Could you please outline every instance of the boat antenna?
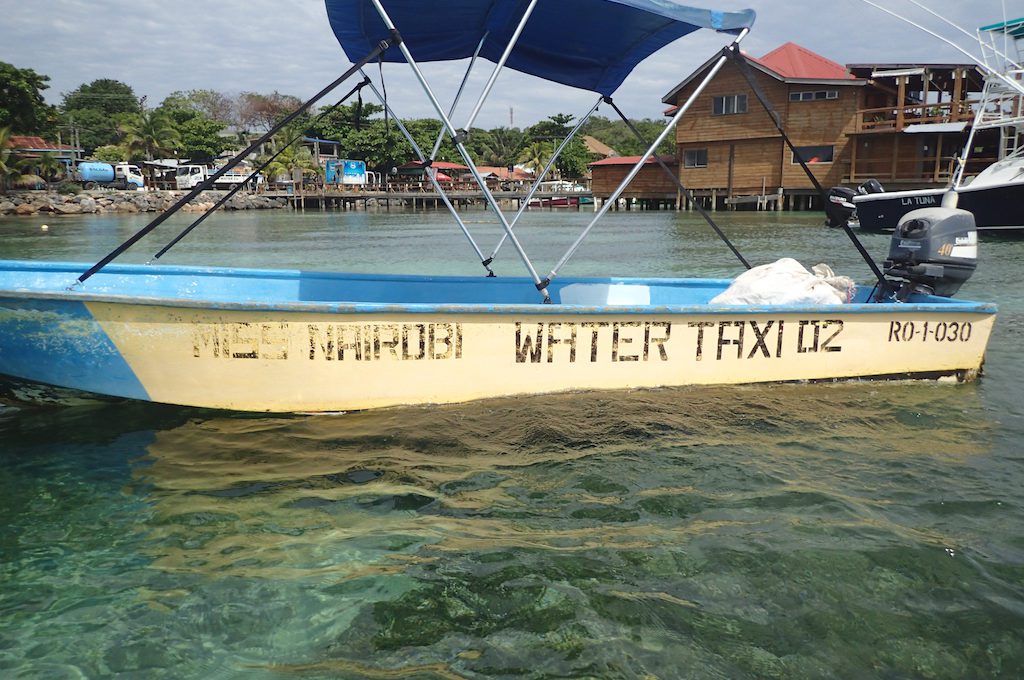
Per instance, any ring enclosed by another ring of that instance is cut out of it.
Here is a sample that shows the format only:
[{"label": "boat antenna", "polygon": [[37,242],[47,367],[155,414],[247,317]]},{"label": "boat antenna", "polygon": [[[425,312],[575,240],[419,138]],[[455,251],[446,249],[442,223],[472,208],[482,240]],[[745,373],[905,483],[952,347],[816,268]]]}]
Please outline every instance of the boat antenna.
[{"label": "boat antenna", "polygon": [[[160,258],[212,214],[226,203],[244,187],[249,181],[254,179],[286,150],[302,137],[306,133],[304,128],[286,142],[272,155],[250,173],[243,181],[238,183],[213,205],[155,254],[153,260]],[[363,81],[358,84],[344,96],[331,106],[324,109],[310,122],[310,126],[314,125],[341,105],[355,94],[360,94],[357,109],[361,109],[361,89],[370,84],[370,80],[364,77]]]},{"label": "boat antenna", "polygon": [[278,132],[291,123],[314,104],[356,73],[368,63],[376,59],[393,45],[401,45],[402,39],[397,29],[391,27],[389,38],[382,40],[364,57],[335,80],[297,108],[244,150],[235,156],[216,172],[177,201],[170,207],[125,241],[85,272],[72,284],[72,288],[83,283],[136,243],[180,209],[203,192],[213,187],[217,180],[272,138]]},{"label": "boat antenna", "polygon": [[[656,152],[653,157],[667,176],[671,178],[690,203],[696,207],[699,213],[725,244],[747,269],[751,269],[751,265],[737,249],[711,217],[709,213],[696,200],[691,191],[685,187],[678,175],[671,170]],[[649,143],[633,123],[620,109],[611,97],[605,97],[604,101],[609,104],[644,147]]]},{"label": "boat antenna", "polygon": [[[736,64],[739,70],[750,86],[756,97],[769,116],[791,152],[817,191],[824,205],[828,199],[827,194],[786,133],[781,123],[781,118],[770,102],[758,83],[746,57],[737,46],[733,45],[723,49],[723,53]],[[877,264],[848,224],[843,223],[842,228],[850,240],[873,273],[883,290],[887,285],[884,275]]]},{"label": "boat antenna", "polygon": [[[906,0],[909,2],[973,39],[980,40],[978,34],[973,34],[947,18],[939,14],[916,0]],[[1021,68],[1021,65],[1009,56],[1007,47],[1004,42],[1003,51],[1000,51],[993,46],[991,49],[996,55],[1008,61],[1016,68]],[[1004,23],[1006,19],[1005,4],[1003,2],[1003,11]],[[1007,36],[1004,31],[1004,38]]]},{"label": "boat antenna", "polygon": [[865,3],[874,7],[923,31],[954,48],[966,56],[972,61],[988,75],[997,78],[1018,92],[1024,94],[1024,85],[1007,77],[1003,74],[985,64],[983,60],[974,55],[952,41],[909,19],[900,15],[869,0],[861,0]]}]

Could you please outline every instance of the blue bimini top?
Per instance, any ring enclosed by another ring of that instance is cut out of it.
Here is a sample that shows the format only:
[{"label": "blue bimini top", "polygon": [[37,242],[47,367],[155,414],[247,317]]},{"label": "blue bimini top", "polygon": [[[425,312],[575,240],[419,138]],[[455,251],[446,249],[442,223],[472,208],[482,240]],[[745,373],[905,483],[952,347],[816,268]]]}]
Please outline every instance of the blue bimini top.
[{"label": "blue bimini top", "polygon": [[[729,12],[708,10],[678,4],[672,0],[539,0],[508,60],[506,66],[540,78],[610,96],[640,62],[674,40],[702,28],[735,34],[753,25],[755,14],[752,9]],[[493,62],[498,62],[527,7],[530,0],[380,0],[414,59],[421,62],[465,59],[473,56],[481,40],[487,36],[479,55]],[[350,61],[357,62],[390,35],[370,0],[325,0],[331,27]],[[382,57],[385,62],[405,61],[399,49],[389,49]]]}]

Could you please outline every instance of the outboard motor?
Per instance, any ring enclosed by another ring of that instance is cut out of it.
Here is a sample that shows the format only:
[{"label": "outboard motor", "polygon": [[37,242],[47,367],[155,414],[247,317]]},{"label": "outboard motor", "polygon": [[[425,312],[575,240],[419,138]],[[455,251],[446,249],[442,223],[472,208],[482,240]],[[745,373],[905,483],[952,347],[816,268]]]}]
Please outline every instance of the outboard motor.
[{"label": "outboard motor", "polygon": [[884,187],[875,179],[869,179],[858,186],[858,194],[864,195],[880,193],[884,193]]},{"label": "outboard motor", "polygon": [[945,297],[952,297],[975,270],[977,262],[977,232],[973,214],[965,210],[939,207],[929,207],[912,211],[903,216],[897,225],[891,239],[888,257],[883,266],[885,274],[897,283],[896,299],[904,301],[913,293],[932,294]]},{"label": "outboard motor", "polygon": [[831,228],[838,228],[848,224],[855,212],[855,206],[852,198],[857,194],[854,190],[844,187],[833,187],[828,192],[825,207],[825,211],[827,219],[827,226]]}]

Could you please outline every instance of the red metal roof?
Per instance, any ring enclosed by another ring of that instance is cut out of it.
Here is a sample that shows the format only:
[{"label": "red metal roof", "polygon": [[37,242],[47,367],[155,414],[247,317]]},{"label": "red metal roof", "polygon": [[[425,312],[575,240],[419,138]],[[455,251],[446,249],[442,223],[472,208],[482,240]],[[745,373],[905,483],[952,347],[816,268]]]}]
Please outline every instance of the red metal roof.
[{"label": "red metal roof", "polygon": [[59,145],[45,140],[37,136],[21,136],[13,135],[9,137],[8,148],[41,151],[71,151],[76,148],[68,145]]},{"label": "red metal roof", "polygon": [[791,42],[788,42],[758,59],[746,54],[747,58],[757,63],[785,78],[791,78],[821,80],[855,79],[844,66],[828,59],[808,49]]},{"label": "red metal roof", "polygon": [[511,178],[507,167],[489,166],[481,166],[476,167],[483,177],[491,173],[501,179],[505,180],[509,179],[516,180],[529,180],[533,179],[533,174],[518,167],[514,167]]},{"label": "red metal roof", "polygon": [[[592,162],[588,164],[590,167],[597,166],[624,165],[634,165],[640,160],[641,156],[622,156],[618,157],[611,157]],[[660,159],[667,164],[674,164],[677,162],[675,157],[671,156],[660,156]],[[648,164],[656,162],[653,157],[646,160]]]},{"label": "red metal roof", "polygon": [[[467,166],[451,162],[435,160],[431,164],[432,167],[438,170],[447,170],[466,171],[470,169]],[[422,167],[423,163],[420,161],[411,161],[399,167],[405,169]]]}]

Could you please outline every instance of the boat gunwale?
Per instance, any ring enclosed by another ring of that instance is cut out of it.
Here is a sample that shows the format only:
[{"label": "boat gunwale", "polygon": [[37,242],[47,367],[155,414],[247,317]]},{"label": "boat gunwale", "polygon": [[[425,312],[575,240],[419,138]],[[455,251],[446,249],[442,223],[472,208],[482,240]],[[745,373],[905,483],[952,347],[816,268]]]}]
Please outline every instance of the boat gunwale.
[{"label": "boat gunwale", "polygon": [[949,313],[995,315],[999,311],[994,303],[959,300],[943,302],[891,303],[857,303],[829,305],[602,305],[522,303],[391,303],[335,301],[299,302],[219,301],[204,299],[147,297],[77,293],[72,291],[56,292],[20,291],[0,289],[0,300],[11,298],[105,303],[149,307],[169,307],[231,311],[349,314],[376,314],[542,315],[649,316],[678,316],[794,314],[864,314]]},{"label": "boat gunwale", "polygon": [[[123,295],[107,293],[90,293],[83,289],[35,290],[20,288],[0,288],[0,299],[7,298],[107,303],[140,306],[173,307],[232,311],[349,314],[377,314],[544,315],[615,315],[619,316],[654,315],[688,316],[709,315],[800,314],[962,313],[993,315],[999,311],[995,303],[937,297],[925,302],[885,302],[840,304],[776,304],[754,305],[668,304],[649,305],[629,304],[514,303],[361,302],[349,300],[290,301],[286,300],[218,300],[207,297],[195,298]],[[104,271],[103,276],[158,276],[162,274],[283,280],[320,279],[402,282],[485,283],[489,285],[523,285],[530,281],[523,277],[442,276],[406,274],[354,274],[325,271],[182,266],[164,267],[154,270],[144,265],[113,265]],[[659,285],[703,288],[728,286],[732,279],[678,278],[581,278],[563,278],[560,283]],[[81,270],[78,263],[18,261],[0,261],[0,270],[33,269],[50,273],[65,271],[72,274]]]}]

